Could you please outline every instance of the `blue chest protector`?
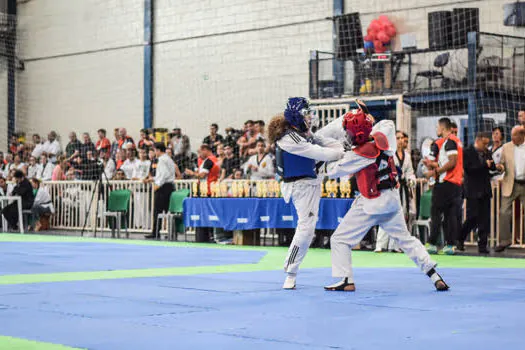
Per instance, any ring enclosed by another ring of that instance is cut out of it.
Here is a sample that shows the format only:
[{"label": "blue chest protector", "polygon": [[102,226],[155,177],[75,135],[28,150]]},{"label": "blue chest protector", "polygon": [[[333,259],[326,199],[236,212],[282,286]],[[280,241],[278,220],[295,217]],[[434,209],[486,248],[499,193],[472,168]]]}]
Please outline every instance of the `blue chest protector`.
[{"label": "blue chest protector", "polygon": [[[284,182],[290,182],[306,178],[317,178],[316,169],[316,161],[313,159],[300,156],[290,153],[282,149],[276,144],[276,158],[277,172]],[[310,140],[306,139],[308,142],[312,142]],[[293,136],[296,137],[297,133]]]}]

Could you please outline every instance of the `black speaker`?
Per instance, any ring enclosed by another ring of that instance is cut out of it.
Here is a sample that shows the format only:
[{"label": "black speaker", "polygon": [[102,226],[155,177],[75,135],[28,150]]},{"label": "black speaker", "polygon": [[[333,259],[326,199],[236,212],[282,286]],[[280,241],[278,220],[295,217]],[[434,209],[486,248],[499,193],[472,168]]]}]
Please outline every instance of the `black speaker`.
[{"label": "black speaker", "polygon": [[521,27],[525,26],[525,3],[517,2],[506,4],[504,6],[504,26],[512,26]]},{"label": "black speaker", "polygon": [[452,15],[452,43],[454,47],[463,47],[467,45],[469,32],[479,32],[479,8],[454,8]]},{"label": "black speaker", "polygon": [[437,11],[428,13],[428,30],[429,48],[434,49],[447,49],[451,47],[452,43],[452,11]]},{"label": "black speaker", "polygon": [[356,50],[364,48],[364,44],[362,30],[359,13],[351,13],[336,17],[335,22],[337,31],[336,50],[336,56],[338,59],[347,60],[356,55]]}]

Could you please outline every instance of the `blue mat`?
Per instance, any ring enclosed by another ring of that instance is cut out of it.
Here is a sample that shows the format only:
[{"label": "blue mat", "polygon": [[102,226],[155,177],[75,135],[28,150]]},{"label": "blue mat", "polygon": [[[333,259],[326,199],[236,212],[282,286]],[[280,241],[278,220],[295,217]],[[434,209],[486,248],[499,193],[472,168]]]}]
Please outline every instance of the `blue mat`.
[{"label": "blue mat", "polygon": [[357,293],[324,292],[322,284],[331,282],[330,269],[314,269],[301,271],[296,292],[280,290],[283,277],[282,271],[187,276],[0,286],[0,334],[91,349],[239,349],[447,349],[518,349],[523,347],[522,330],[525,318],[525,273],[518,269],[444,269],[443,273],[453,288],[447,293],[435,293],[429,279],[414,268],[394,269],[356,269]]},{"label": "blue mat", "polygon": [[0,275],[32,273],[30,274],[65,272],[94,271],[173,267],[204,266],[257,263],[267,253],[263,251],[249,251],[206,248],[185,248],[104,243],[63,243],[1,242],[0,247]]}]

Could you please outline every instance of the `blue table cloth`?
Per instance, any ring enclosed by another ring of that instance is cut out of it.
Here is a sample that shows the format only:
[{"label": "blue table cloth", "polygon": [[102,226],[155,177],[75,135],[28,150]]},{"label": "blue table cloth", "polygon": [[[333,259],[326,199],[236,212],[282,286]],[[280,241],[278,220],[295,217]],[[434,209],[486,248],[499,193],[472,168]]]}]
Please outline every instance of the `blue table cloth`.
[{"label": "blue table cloth", "polygon": [[[185,227],[219,227],[229,231],[234,230],[247,230],[261,228],[295,228],[297,224],[297,217],[295,209],[292,203],[286,204],[282,198],[186,198],[183,205],[184,209],[183,215]],[[344,199],[322,198],[320,203],[319,218],[316,229],[335,229],[352,204],[353,199]]]}]

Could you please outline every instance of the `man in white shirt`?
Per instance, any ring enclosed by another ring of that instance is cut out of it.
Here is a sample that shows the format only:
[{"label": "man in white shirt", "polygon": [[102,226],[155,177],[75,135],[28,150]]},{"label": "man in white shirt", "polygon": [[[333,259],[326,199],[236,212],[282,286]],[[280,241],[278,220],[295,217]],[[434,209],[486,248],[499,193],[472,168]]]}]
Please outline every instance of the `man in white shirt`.
[{"label": "man in white shirt", "polygon": [[55,167],[52,163],[48,161],[48,157],[45,153],[40,156],[40,163],[36,166],[38,166],[37,178],[42,181],[50,181],[52,178],[53,171]]},{"label": "man in white shirt", "polygon": [[[134,198],[134,215],[135,227],[144,228],[149,225],[150,210],[148,204],[148,194],[145,184],[141,184],[135,187]],[[135,164],[133,171],[132,180],[138,180],[142,181],[148,177],[151,164],[151,161],[147,159],[146,150],[144,149],[139,149],[139,160]]]},{"label": "man in white shirt", "polygon": [[57,140],[57,135],[55,131],[51,131],[48,135],[48,141],[45,142],[43,146],[43,151],[47,153],[49,160],[53,163],[57,162],[56,161],[56,156],[60,154],[61,152],[61,147],[58,141]]},{"label": "man in white shirt", "polygon": [[246,173],[251,172],[250,179],[255,180],[271,179],[275,178],[275,170],[273,162],[273,158],[271,154],[266,153],[266,146],[264,140],[259,140],[256,145],[256,149],[257,153],[251,156],[244,166],[244,172]]},{"label": "man in white shirt", "polygon": [[171,158],[166,153],[166,148],[165,144],[160,142],[155,144],[154,148],[156,156],[158,160],[154,179],[144,179],[143,182],[154,182],[154,206],[153,227],[152,234],[144,236],[146,239],[157,238],[157,218],[159,214],[168,211],[171,194],[174,190],[175,170],[175,164]]},{"label": "man in white shirt", "polygon": [[123,170],[128,180],[133,178],[133,174],[134,170],[137,166],[138,162],[138,159],[136,159],[136,151],[134,148],[130,148],[126,150],[127,156],[127,158],[123,164],[120,169]]},{"label": "man in white shirt", "polygon": [[41,155],[44,151],[44,145],[41,141],[40,135],[36,134],[35,133],[32,137],[34,145],[34,148],[31,155],[37,159],[39,159]]}]

